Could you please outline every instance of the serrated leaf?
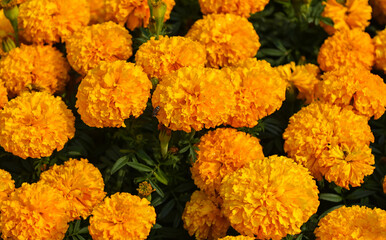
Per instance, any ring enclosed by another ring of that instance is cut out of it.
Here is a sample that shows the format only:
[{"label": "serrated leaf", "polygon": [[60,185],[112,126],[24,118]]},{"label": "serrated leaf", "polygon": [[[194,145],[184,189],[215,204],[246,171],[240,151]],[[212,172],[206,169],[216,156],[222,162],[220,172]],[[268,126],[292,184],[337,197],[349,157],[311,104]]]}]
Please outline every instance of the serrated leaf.
[{"label": "serrated leaf", "polygon": [[154,174],[157,180],[165,185],[168,185],[168,180],[165,173],[160,169],[157,169],[156,173],[155,171]]},{"label": "serrated leaf", "polygon": [[89,232],[88,229],[88,227],[84,227],[82,228],[76,233],[81,234],[85,234]]},{"label": "serrated leaf", "polygon": [[81,221],[80,220],[76,220],[75,223],[74,228],[74,232],[77,233],[79,229]]},{"label": "serrated leaf", "polygon": [[152,172],[153,170],[153,169],[146,165],[140,163],[134,162],[128,162],[125,164],[141,172]]},{"label": "serrated leaf", "polygon": [[361,189],[357,189],[348,195],[347,195],[346,199],[353,200],[360,199],[371,195],[375,193],[375,191],[367,190],[363,189],[359,188]]},{"label": "serrated leaf", "polygon": [[127,164],[129,160],[129,156],[127,155],[125,156],[124,156],[118,159],[114,164],[111,170],[111,174],[113,174],[119,170]]},{"label": "serrated leaf", "polygon": [[324,200],[332,202],[341,202],[343,200],[342,197],[336,194],[330,193],[323,193],[319,195],[319,198],[322,200]]}]

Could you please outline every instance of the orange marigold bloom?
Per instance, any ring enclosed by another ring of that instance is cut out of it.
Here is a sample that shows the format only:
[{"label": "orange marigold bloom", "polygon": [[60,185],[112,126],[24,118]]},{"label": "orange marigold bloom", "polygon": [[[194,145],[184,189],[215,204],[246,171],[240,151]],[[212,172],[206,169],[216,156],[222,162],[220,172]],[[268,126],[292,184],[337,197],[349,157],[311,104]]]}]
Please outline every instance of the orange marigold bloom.
[{"label": "orange marigold bloom", "polygon": [[[149,23],[150,17],[150,11],[149,6],[147,0],[106,0],[106,20],[110,20],[122,25],[126,23],[126,25],[131,31],[138,27],[147,27]],[[175,4],[175,0],[163,0],[167,7],[165,14],[164,20],[166,21],[170,18],[170,14]]]},{"label": "orange marigold bloom", "polygon": [[64,91],[66,84],[70,79],[68,72],[71,68],[62,53],[52,46],[46,45],[22,45],[18,48],[14,48],[3,57],[0,60],[0,81],[4,82],[10,96],[10,97],[19,96],[21,92],[34,90],[47,92],[51,94]]},{"label": "orange marigold bloom", "polygon": [[371,38],[368,34],[356,28],[352,30],[343,30],[338,32],[326,39],[320,49],[317,61],[323,71],[329,71],[334,70],[342,66],[355,67],[360,67],[362,66],[370,70],[374,62],[375,54],[375,48]]},{"label": "orange marigold bloom", "polygon": [[18,18],[20,32],[23,38],[29,42],[40,43],[46,43],[50,44],[64,40],[75,32],[87,25],[90,20],[90,8],[88,0],[29,0],[19,6],[20,12]]},{"label": "orange marigold bloom", "polygon": [[92,24],[96,24],[101,23],[105,21],[106,9],[105,5],[105,1],[97,0],[88,0],[90,7],[90,25]]},{"label": "orange marigold bloom", "polygon": [[368,0],[352,0],[342,1],[332,0],[328,0],[322,4],[326,5],[321,16],[330,18],[334,22],[334,26],[327,25],[321,22],[321,25],[325,30],[328,34],[332,35],[338,30],[347,30],[357,28],[363,31],[370,23],[372,9],[369,4]]},{"label": "orange marigold bloom", "polygon": [[373,39],[373,40],[375,47],[375,67],[378,69],[383,70],[386,74],[386,29],[385,29],[381,31],[378,31],[376,36]]},{"label": "orange marigold bloom", "polygon": [[211,131],[201,137],[200,142],[198,146],[199,150],[197,159],[190,169],[192,173],[192,177],[196,185],[208,195],[214,199],[217,198],[220,188],[221,182],[225,176],[241,168],[246,164],[251,161],[264,158],[263,151],[258,139],[243,132],[239,132],[235,129],[231,128],[220,128],[213,131]]},{"label": "orange marigold bloom", "polygon": [[75,132],[75,118],[72,113],[67,107],[60,97],[55,97],[47,93],[41,92],[36,92],[32,93],[25,93],[9,101],[0,113],[0,144],[5,150],[25,159],[29,157],[36,158],[50,156],[54,150],[61,150],[66,142],[74,136]]},{"label": "orange marigold bloom", "polygon": [[68,202],[65,200],[60,192],[52,187],[41,183],[35,183],[31,184],[23,183],[23,185],[14,191],[7,200],[3,202],[0,208],[1,212],[0,217],[0,228],[2,231],[2,239],[8,239],[23,240],[28,239],[51,240],[62,240],[64,237],[67,230],[70,217],[67,212],[69,208]]},{"label": "orange marigold bloom", "polygon": [[71,36],[66,42],[67,54],[67,58],[71,66],[78,72],[84,76],[87,72],[87,71],[97,66],[102,61],[111,62],[119,60],[127,60],[132,54],[132,38],[128,31],[123,27],[111,22],[106,22],[104,23],[85,27]]},{"label": "orange marigold bloom", "polygon": [[185,67],[165,76],[158,85],[152,96],[152,103],[154,108],[159,107],[159,111],[157,115],[158,121],[172,130],[181,130],[189,132],[193,129],[198,131],[204,128],[209,128],[218,126],[226,122],[230,113],[234,110],[236,102],[232,85],[226,76],[221,70],[199,67]]},{"label": "orange marigold bloom", "polygon": [[369,143],[375,140],[367,121],[367,118],[356,114],[348,108],[342,108],[338,106],[325,103],[314,102],[300,110],[300,111],[290,118],[289,124],[283,135],[285,141],[284,146],[284,150],[297,162],[308,168],[314,177],[321,181],[323,174],[331,181],[340,180],[336,183],[343,187],[348,188],[347,182],[354,186],[359,186],[358,184],[363,181],[364,176],[371,174],[372,170],[373,158],[368,150]]},{"label": "orange marigold bloom", "polygon": [[0,10],[2,10],[2,8],[11,8],[22,3],[26,1],[27,0],[3,0],[1,1],[0,2]]},{"label": "orange marigold bloom", "polygon": [[255,240],[255,238],[253,237],[246,236],[240,235],[238,236],[227,236],[223,238],[219,238],[218,240]]},{"label": "orange marigold bloom", "polygon": [[[3,201],[7,200],[8,196],[14,191],[15,187],[14,180],[12,180],[12,177],[10,173],[4,170],[0,169],[0,208],[1,206]],[[0,215],[1,217],[1,213]]]},{"label": "orange marigold bloom", "polygon": [[158,41],[153,37],[148,41],[140,46],[135,56],[136,64],[141,65],[150,78],[151,77],[161,78],[166,75],[180,68],[190,66],[204,66],[206,63],[206,51],[203,45],[188,38],[178,36],[172,37],[164,36],[160,36]]},{"label": "orange marigold bloom", "polygon": [[184,211],[182,217],[184,223],[184,227],[188,232],[190,236],[195,235],[196,240],[202,240],[206,239],[211,240],[217,239],[225,236],[228,229],[230,225],[228,220],[224,216],[221,211],[219,207],[211,201],[205,193],[201,191],[195,191],[191,196],[190,201],[186,203]]},{"label": "orange marigold bloom", "polygon": [[294,85],[298,91],[297,99],[303,99],[309,104],[314,100],[315,96],[316,85],[320,82],[320,71],[319,67],[313,64],[297,65],[293,62],[285,65],[276,67],[277,71],[280,73],[281,77],[287,81],[288,86]]},{"label": "orange marigold bloom", "polygon": [[370,117],[374,116],[376,120],[384,114],[386,105],[386,85],[381,77],[372,73],[368,70],[363,68],[354,68],[345,66],[333,71],[325,73],[322,77],[324,79],[318,84],[317,96],[320,100],[343,107],[352,105],[355,113]]},{"label": "orange marigold bloom", "polygon": [[[5,87],[3,82],[0,79],[0,111],[3,108],[8,101],[8,97],[7,97],[8,95],[6,87]],[[0,70],[1,72],[1,68]]]},{"label": "orange marigold bloom", "polygon": [[152,195],[150,194],[156,190],[152,188],[151,184],[146,181],[139,183],[139,188],[137,188],[138,193],[141,198],[145,197],[145,198],[149,196],[150,195]]},{"label": "orange marigold bloom", "polygon": [[385,175],[383,182],[383,191],[386,195],[386,177]]},{"label": "orange marigold bloom", "polygon": [[207,54],[208,65],[215,68],[237,64],[241,60],[256,56],[255,55],[260,47],[259,38],[252,25],[246,18],[232,14],[212,14],[205,16],[201,19],[195,22],[186,36],[191,38],[199,42],[205,46]]},{"label": "orange marigold bloom", "polygon": [[262,11],[265,7],[268,4],[269,0],[199,0],[201,10],[204,14],[221,13],[230,13],[244,17],[248,18],[251,14]]},{"label": "orange marigold bloom", "polygon": [[384,0],[370,0],[369,2],[372,7],[373,13],[373,17],[378,23],[383,25],[386,24],[386,1]]},{"label": "orange marigold bloom", "polygon": [[63,196],[69,202],[71,209],[69,213],[72,219],[79,219],[80,215],[84,220],[90,215],[93,208],[102,201],[106,194],[104,191],[104,184],[102,175],[99,170],[86,159],[70,159],[62,165],[55,165],[48,170],[42,173],[40,177],[40,182],[55,188],[62,192]]},{"label": "orange marigold bloom", "polygon": [[275,155],[268,158],[252,161],[248,163],[242,168],[228,175],[223,179],[220,190],[220,194],[223,199],[222,209],[225,216],[229,218],[232,227],[240,233],[252,237],[254,236],[259,239],[281,239],[288,234],[297,234],[301,232],[300,227],[316,212],[319,205],[318,196],[318,190],[315,182],[307,169],[302,166],[297,164],[290,158]]},{"label": "orange marigold bloom", "polygon": [[232,67],[227,67],[222,69],[229,77],[235,90],[236,98],[236,111],[232,112],[227,124],[228,124],[234,127],[253,127],[257,124],[259,119],[271,114],[281,107],[283,101],[285,100],[286,84],[284,80],[270,64],[264,60],[257,60],[254,58],[250,58],[239,62]]},{"label": "orange marigold bloom", "polygon": [[152,227],[156,220],[156,215],[154,207],[149,205],[150,203],[147,199],[132,195],[128,193],[117,193],[109,197],[105,198],[101,204],[94,208],[90,222],[89,230],[90,234],[94,240],[108,240],[112,239],[117,240],[142,240],[147,238]]},{"label": "orange marigold bloom", "polygon": [[355,206],[349,207],[343,206],[329,213],[319,221],[318,226],[314,232],[318,240],[327,240],[331,239],[338,240],[356,240],[360,239],[373,240],[379,240],[386,239],[386,211],[378,208],[371,209],[364,206]]},{"label": "orange marigold bloom", "polygon": [[139,117],[143,112],[146,107],[152,85],[147,76],[143,71],[141,67],[135,65],[124,61],[116,61],[111,63],[107,62],[102,62],[92,70],[90,70],[80,84],[78,89],[76,106],[83,121],[88,125],[94,127],[125,127],[124,120],[132,116]]}]

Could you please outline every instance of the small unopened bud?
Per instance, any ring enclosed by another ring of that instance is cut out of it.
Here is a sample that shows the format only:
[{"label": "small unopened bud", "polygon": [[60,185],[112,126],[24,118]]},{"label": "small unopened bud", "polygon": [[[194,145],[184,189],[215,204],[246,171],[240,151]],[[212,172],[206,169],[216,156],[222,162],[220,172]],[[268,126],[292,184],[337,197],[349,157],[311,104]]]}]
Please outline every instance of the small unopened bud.
[{"label": "small unopened bud", "polygon": [[171,138],[171,130],[166,127],[162,125],[161,125],[159,137],[161,148],[161,153],[164,158],[167,154],[168,150],[168,145]]},{"label": "small unopened bud", "polygon": [[[11,21],[17,21],[18,16],[19,14],[19,10],[18,6],[14,6],[10,8],[4,8],[4,13],[5,17]],[[1,0],[3,1],[5,0]]]},{"label": "small unopened bud", "polygon": [[4,39],[3,38],[2,44],[2,48],[4,52],[8,52],[17,47],[16,46],[16,45],[14,41],[9,37],[8,37]]}]

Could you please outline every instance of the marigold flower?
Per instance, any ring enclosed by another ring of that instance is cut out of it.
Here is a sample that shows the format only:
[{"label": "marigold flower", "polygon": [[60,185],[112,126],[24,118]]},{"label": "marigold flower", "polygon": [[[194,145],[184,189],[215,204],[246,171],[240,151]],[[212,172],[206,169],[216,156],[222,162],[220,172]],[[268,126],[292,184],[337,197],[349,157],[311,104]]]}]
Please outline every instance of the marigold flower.
[{"label": "marigold flower", "polygon": [[232,112],[227,124],[228,124],[234,127],[253,127],[257,124],[259,119],[271,114],[281,107],[283,101],[285,100],[286,84],[284,80],[269,63],[264,60],[257,60],[254,58],[250,58],[239,62],[232,67],[227,67],[222,69],[229,77],[235,90],[236,98],[236,111]]},{"label": "marigold flower", "polygon": [[197,186],[213,199],[217,198],[219,192],[222,179],[227,175],[241,168],[246,164],[251,161],[264,158],[263,151],[258,139],[247,134],[232,128],[219,128],[214,131],[211,131],[201,137],[198,147],[199,148],[197,160],[193,164],[191,168],[192,178]]},{"label": "marigold flower", "polygon": [[222,213],[220,209],[217,205],[212,202],[204,192],[200,191],[195,191],[191,196],[190,201],[186,203],[184,211],[182,217],[184,223],[184,227],[188,232],[190,236],[195,235],[196,240],[202,240],[206,239],[211,240],[217,239],[225,236],[228,229],[230,225],[228,220]]},{"label": "marigold flower", "polygon": [[218,240],[255,240],[255,238],[253,237],[246,236],[240,235],[238,236],[227,236],[223,238],[219,238]]},{"label": "marigold flower", "polygon": [[97,24],[86,27],[75,33],[66,41],[67,54],[67,58],[71,66],[78,72],[84,76],[87,72],[87,71],[97,66],[102,61],[111,62],[119,60],[127,60],[132,54],[132,38],[128,31],[123,27],[111,22],[106,22],[101,24]]},{"label": "marigold flower", "polygon": [[[284,148],[288,155],[296,161],[309,169],[314,177],[321,181],[323,175],[327,174],[325,177],[331,180],[340,180],[336,183],[343,187],[348,188],[346,182],[358,187],[358,182],[363,182],[364,175],[368,175],[372,170],[373,158],[367,148],[374,138],[365,116],[358,115],[349,109],[325,103],[314,102],[300,110],[300,111],[290,118],[289,124],[283,135],[285,141]],[[358,152],[360,150],[365,152]]]},{"label": "marigold flower", "polygon": [[25,91],[29,92],[34,90],[47,92],[52,94],[56,92],[63,92],[67,83],[70,79],[68,72],[71,68],[62,53],[53,47],[48,45],[22,45],[18,48],[14,48],[3,57],[0,60],[0,81],[4,82],[10,97],[16,96]]},{"label": "marigold flower", "polygon": [[255,55],[260,47],[259,38],[252,25],[246,18],[231,14],[212,14],[205,16],[201,19],[195,22],[186,36],[191,38],[199,42],[205,46],[207,54],[208,65],[215,68],[237,64],[241,60],[256,56]]},{"label": "marigold flower", "polygon": [[229,218],[232,227],[240,233],[252,237],[254,236],[259,239],[281,239],[288,234],[297,234],[301,232],[300,227],[316,212],[319,205],[318,196],[318,190],[315,182],[307,169],[302,166],[297,164],[290,158],[275,155],[268,158],[252,161],[248,163],[242,168],[228,175],[223,179],[220,190],[220,194],[223,199],[222,209],[225,216]]},{"label": "marigold flower", "polygon": [[193,66],[204,66],[206,63],[206,51],[203,45],[198,42],[194,41],[189,38],[181,37],[178,36],[172,37],[165,36],[165,37],[160,36],[158,41],[153,37],[148,41],[140,46],[135,56],[136,64],[140,65],[148,75],[150,77],[162,78],[164,76],[182,67]]},{"label": "marigold flower", "polygon": [[343,107],[352,105],[355,113],[370,117],[374,116],[377,119],[382,116],[385,111],[386,103],[386,85],[381,77],[372,73],[368,70],[363,68],[354,68],[345,66],[327,73],[322,76],[323,80],[319,83],[316,96],[322,101]]},{"label": "marigold flower", "polygon": [[72,219],[79,219],[80,215],[84,220],[90,215],[93,208],[102,201],[106,194],[104,191],[104,184],[102,176],[99,170],[90,163],[89,163],[87,159],[70,159],[63,164],[65,165],[55,165],[48,170],[42,173],[40,177],[40,182],[41,182],[57,189],[62,193],[64,197],[70,204],[71,210],[68,212]]},{"label": "marigold flower", "polygon": [[373,38],[373,42],[375,47],[375,67],[378,69],[383,70],[386,74],[386,29],[385,29],[381,31],[378,31],[376,36]]},{"label": "marigold flower", "polygon": [[141,198],[149,196],[151,193],[155,191],[156,190],[152,188],[151,184],[146,181],[139,183],[139,188],[137,188],[138,193]]},{"label": "marigold flower", "polygon": [[83,121],[88,125],[94,127],[125,127],[124,120],[132,116],[139,117],[143,112],[146,107],[152,85],[141,67],[135,65],[124,61],[116,61],[111,63],[107,62],[102,62],[92,70],[90,70],[80,84],[78,89],[76,106]]},{"label": "marigold flower", "polygon": [[0,217],[0,228],[2,231],[2,239],[15,239],[19,240],[30,239],[55,240],[62,240],[64,237],[67,230],[70,217],[67,212],[69,208],[68,202],[65,200],[60,192],[52,187],[41,183],[35,183],[31,184],[23,183],[23,185],[12,193],[7,200],[3,202],[0,208],[1,212]]},{"label": "marigold flower", "polygon": [[158,121],[172,130],[181,130],[189,132],[193,129],[198,131],[204,128],[209,128],[218,126],[226,122],[230,113],[234,110],[236,102],[232,85],[226,76],[221,70],[199,67],[185,67],[165,76],[158,85],[152,96],[152,104],[154,108],[159,107],[159,111],[157,115]]},{"label": "marigold flower", "polygon": [[90,7],[90,25],[92,24],[96,24],[101,23],[105,21],[105,16],[106,12],[105,1],[97,0],[88,0]]},{"label": "marigold flower", "polygon": [[26,1],[27,0],[4,0],[0,1],[0,11],[3,8],[10,8],[20,4]]},{"label": "marigold flower", "polygon": [[325,30],[328,34],[332,35],[338,30],[347,30],[357,28],[363,31],[370,23],[372,9],[367,0],[348,0],[343,2],[335,0],[328,0],[322,4],[326,5],[321,16],[330,18],[334,24],[333,26],[328,25],[321,22],[321,25]]},{"label": "marigold flower", "polygon": [[8,101],[8,97],[7,97],[8,95],[7,90],[4,85],[4,84],[0,79],[0,111],[3,108]]},{"label": "marigold flower", "polygon": [[6,200],[10,194],[14,191],[15,187],[14,180],[12,180],[12,177],[10,173],[4,170],[0,169],[0,208],[2,203],[2,202]]},{"label": "marigold flower", "polygon": [[204,14],[221,13],[230,13],[244,17],[248,18],[251,14],[262,11],[265,7],[268,4],[269,0],[199,0],[201,10]]},{"label": "marigold flower", "polygon": [[[110,20],[122,25],[126,23],[126,25],[131,31],[138,27],[147,27],[149,23],[150,17],[150,11],[149,6],[147,0],[106,0],[105,7],[106,5],[106,20]],[[163,0],[167,7],[164,18],[165,21],[170,18],[170,14],[175,4],[175,0]]]},{"label": "marigold flower", "polygon": [[90,8],[88,0],[68,0],[64,1],[60,0],[29,0],[19,6],[20,10],[18,18],[19,27],[21,35],[26,41],[36,43],[46,43],[50,44],[64,40],[75,32],[87,25],[90,20]]},{"label": "marigold flower", "polygon": [[65,143],[74,136],[75,130],[75,118],[72,113],[67,107],[60,97],[55,97],[47,93],[41,92],[35,92],[33,93],[25,93],[9,101],[0,113],[0,144],[5,150],[25,159],[28,157],[35,158],[50,156],[55,149],[59,151],[63,148]]},{"label": "marigold flower", "polygon": [[121,240],[141,240],[146,239],[152,227],[156,220],[156,215],[154,207],[149,205],[150,203],[147,199],[132,195],[128,193],[117,193],[109,197],[107,197],[101,204],[94,208],[90,222],[89,230],[90,234],[94,240],[108,240],[112,239]]},{"label": "marigold flower", "polygon": [[386,195],[386,175],[383,180],[383,191]]},{"label": "marigold flower", "polygon": [[370,0],[369,2],[372,7],[373,12],[373,17],[378,23],[382,25],[386,24],[386,1],[382,0]]},{"label": "marigold flower", "polygon": [[334,70],[342,66],[355,67],[360,67],[362,66],[370,70],[374,62],[375,54],[375,48],[371,38],[368,34],[356,28],[352,30],[344,30],[336,32],[334,35],[326,39],[320,49],[317,61],[323,71],[329,71]]},{"label": "marigold flower", "polygon": [[318,240],[326,240],[330,239],[343,240],[355,240],[359,239],[376,240],[386,239],[386,211],[378,208],[371,209],[364,206],[355,206],[349,207],[343,206],[329,213],[319,221],[318,226],[314,232]]}]

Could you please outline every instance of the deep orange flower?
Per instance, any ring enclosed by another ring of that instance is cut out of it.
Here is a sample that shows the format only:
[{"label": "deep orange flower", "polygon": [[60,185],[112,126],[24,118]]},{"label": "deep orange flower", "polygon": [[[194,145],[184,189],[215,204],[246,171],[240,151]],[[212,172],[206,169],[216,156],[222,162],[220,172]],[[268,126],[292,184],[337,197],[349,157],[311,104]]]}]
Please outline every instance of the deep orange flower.
[{"label": "deep orange flower", "polygon": [[268,4],[269,0],[199,0],[201,10],[204,14],[221,13],[230,13],[248,18],[251,14],[262,11],[265,7]]},{"label": "deep orange flower", "polygon": [[0,169],[0,208],[2,203],[2,202],[6,200],[10,194],[14,191],[15,187],[14,180],[12,180],[12,177],[10,173],[4,170]]}]

